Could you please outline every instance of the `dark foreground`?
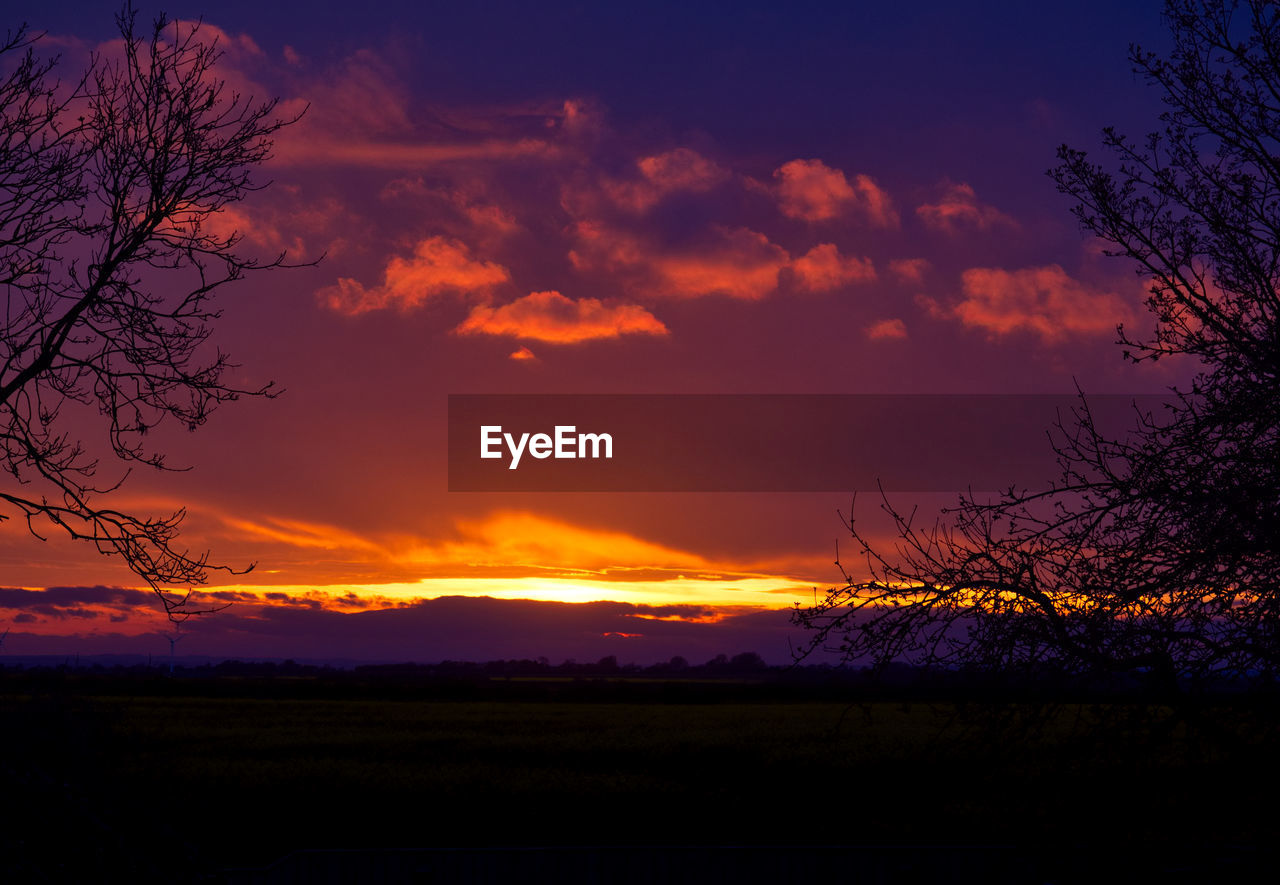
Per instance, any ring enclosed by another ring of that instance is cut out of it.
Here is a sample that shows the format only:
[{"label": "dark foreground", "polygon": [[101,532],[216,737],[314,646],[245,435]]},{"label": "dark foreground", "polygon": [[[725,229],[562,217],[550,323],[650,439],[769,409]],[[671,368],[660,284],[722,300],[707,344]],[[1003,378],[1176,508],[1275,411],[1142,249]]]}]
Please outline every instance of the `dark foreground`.
[{"label": "dark foreground", "polygon": [[3,849],[5,881],[321,882],[620,881],[1056,882],[1124,878],[1134,881],[1247,881],[1273,863],[1280,811],[1273,799],[1280,775],[1280,718],[1272,700],[1222,696],[1175,709],[1130,698],[1019,699],[903,696],[840,687],[782,686],[764,681],[477,679],[465,684],[226,678],[195,680],[148,675],[9,673],[0,674],[5,814]]}]

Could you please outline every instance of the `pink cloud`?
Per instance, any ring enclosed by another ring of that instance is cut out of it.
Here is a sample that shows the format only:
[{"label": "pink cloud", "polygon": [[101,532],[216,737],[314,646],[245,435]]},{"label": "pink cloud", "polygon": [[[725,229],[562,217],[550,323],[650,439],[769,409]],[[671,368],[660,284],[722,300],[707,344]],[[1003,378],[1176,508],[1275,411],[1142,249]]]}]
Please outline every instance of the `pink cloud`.
[{"label": "pink cloud", "polygon": [[[436,222],[442,227],[455,227],[467,240],[492,245],[522,228],[513,211],[488,199],[482,181],[466,178],[455,187],[433,186],[419,176],[394,178],[384,186],[379,195],[380,199],[408,208],[424,209],[436,217]],[[446,213],[461,224],[447,225]]]},{"label": "pink cloud", "polygon": [[298,165],[350,165],[399,169],[477,161],[543,160],[555,158],[562,152],[557,147],[544,140],[527,138],[513,139],[493,139],[447,143],[434,142],[347,140],[330,137],[291,139],[277,150],[277,161]]},{"label": "pink cloud", "polygon": [[283,251],[292,260],[310,260],[323,253],[331,257],[341,251],[351,216],[344,204],[331,197],[314,197],[305,200],[295,189],[282,186],[274,189],[269,199],[259,199],[250,204],[233,204],[224,206],[203,220],[203,233],[220,238],[234,237],[261,250],[273,259]]},{"label": "pink cloud", "polygon": [[397,170],[476,162],[549,161],[562,156],[561,146],[553,143],[559,133],[546,134],[543,119],[555,121],[560,109],[498,108],[448,110],[434,107],[428,114],[416,106],[411,89],[380,53],[362,48],[327,71],[296,77],[300,96],[294,103],[308,108],[300,123],[281,131],[274,150],[274,163],[299,166],[358,166]]},{"label": "pink cloud", "polygon": [[168,27],[168,31],[175,37],[193,32],[197,32],[201,42],[210,43],[216,42],[217,49],[224,54],[219,62],[241,60],[247,57],[262,57],[264,54],[260,46],[246,33],[234,34],[210,23],[197,20],[173,20]]},{"label": "pink cloud", "polygon": [[637,165],[645,179],[664,190],[704,190],[725,179],[728,173],[716,164],[690,149],[681,147],[664,153],[642,158]]},{"label": "pink cloud", "polygon": [[1000,225],[1015,228],[1019,226],[1015,220],[994,207],[979,201],[973,188],[965,183],[946,185],[943,195],[936,203],[920,205],[915,211],[927,227],[949,233],[955,233],[964,228],[987,230]]},{"label": "pink cloud", "polygon": [[894,260],[889,263],[890,273],[900,282],[910,284],[919,284],[923,282],[924,276],[930,267],[930,262],[923,258],[904,259]]},{"label": "pink cloud", "polygon": [[595,298],[571,299],[554,290],[532,293],[511,303],[497,307],[477,305],[456,331],[461,334],[503,335],[555,343],[575,343],[592,339],[615,338],[625,334],[666,335],[667,328],[645,308],[630,304],[607,304]]},{"label": "pink cloud", "polygon": [[636,164],[639,175],[637,179],[625,181],[606,181],[603,186],[606,193],[615,204],[634,212],[646,211],[670,194],[678,192],[706,192],[727,179],[729,175],[726,170],[689,148],[678,148],[671,151],[641,158]]},{"label": "pink cloud", "polygon": [[321,290],[318,295],[322,302],[335,310],[352,315],[389,307],[408,310],[419,306],[431,297],[446,293],[483,293],[509,280],[509,273],[504,266],[474,258],[466,245],[456,240],[435,236],[419,242],[410,257],[394,256],[386,263],[381,284],[369,288],[352,278],[340,278],[336,284]]},{"label": "pink cloud", "polygon": [[475,203],[464,203],[460,208],[464,215],[476,229],[499,235],[508,235],[519,229],[519,225],[513,215],[502,207],[495,204]]},{"label": "pink cloud", "polygon": [[854,188],[858,196],[858,208],[874,226],[885,228],[897,228],[900,222],[899,215],[888,193],[879,187],[873,178],[863,174],[855,176]]},{"label": "pink cloud", "polygon": [[812,292],[828,291],[849,284],[876,280],[876,272],[873,264],[869,258],[852,256],[842,256],[834,244],[827,243],[813,247],[804,255],[792,261],[789,268],[800,289]]},{"label": "pink cloud", "polygon": [[898,226],[899,217],[890,197],[869,176],[858,174],[851,185],[843,171],[826,166],[822,161],[797,159],[786,163],[775,171],[779,207],[785,216],[813,222],[828,220],[852,211],[861,214],[876,227],[893,228]]},{"label": "pink cloud", "polygon": [[909,336],[904,322],[900,319],[893,318],[880,320],[867,327],[866,332],[868,338],[874,340],[902,340]]},{"label": "pink cloud", "polygon": [[398,135],[414,131],[413,117],[409,108],[409,90],[381,56],[369,49],[361,49],[346,58],[338,69],[330,72],[321,80],[312,84],[309,90],[315,122],[331,131],[358,132],[368,136]]},{"label": "pink cloud", "polygon": [[1010,271],[999,268],[975,268],[965,271],[962,276],[963,299],[948,309],[935,306],[932,312],[957,318],[966,326],[985,329],[996,336],[1022,331],[1034,333],[1051,342],[1070,335],[1088,335],[1114,332],[1117,325],[1132,317],[1131,301],[1118,294],[1071,278],[1060,266],[1054,265]]}]

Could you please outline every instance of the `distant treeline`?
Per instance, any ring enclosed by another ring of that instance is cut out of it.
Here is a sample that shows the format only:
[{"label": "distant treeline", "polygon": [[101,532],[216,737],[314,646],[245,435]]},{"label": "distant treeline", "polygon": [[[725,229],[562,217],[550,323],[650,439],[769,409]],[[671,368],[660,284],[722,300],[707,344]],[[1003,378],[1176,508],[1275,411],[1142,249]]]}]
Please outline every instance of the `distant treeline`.
[{"label": "distant treeline", "polygon": [[[448,700],[537,700],[544,699],[636,701],[782,701],[867,699],[978,700],[1157,698],[1167,688],[1154,689],[1141,671],[1122,676],[1067,673],[1047,668],[996,673],[893,664],[878,668],[809,664],[769,665],[755,651],[719,656],[697,665],[679,656],[653,665],[622,664],[612,655],[593,662],[564,661],[553,665],[547,658],[467,662],[361,664],[347,667],[293,661],[230,661],[186,665],[165,659],[135,664],[61,661],[6,661],[0,668],[0,692],[68,689],[93,694],[131,693],[167,695],[414,698]],[[1274,694],[1276,687],[1249,676],[1224,676],[1214,681],[1181,684],[1178,695]]]}]

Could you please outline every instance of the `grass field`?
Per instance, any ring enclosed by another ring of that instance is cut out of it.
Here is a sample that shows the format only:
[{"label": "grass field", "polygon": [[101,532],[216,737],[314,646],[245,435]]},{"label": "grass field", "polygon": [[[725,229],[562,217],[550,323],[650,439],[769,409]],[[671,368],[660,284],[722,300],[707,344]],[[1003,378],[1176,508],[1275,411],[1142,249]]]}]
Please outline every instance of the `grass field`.
[{"label": "grass field", "polygon": [[1065,858],[1111,840],[1183,853],[1205,846],[1268,844],[1280,818],[1271,807],[1245,814],[1242,796],[1269,794],[1277,782],[1275,717],[1229,706],[1203,712],[1189,726],[1139,707],[1062,705],[1032,726],[1029,705],[898,702],[829,702],[729,701],[615,703],[562,698],[488,701],[334,697],[240,696],[232,689],[187,695],[175,684],[159,695],[112,690],[17,692],[1,696],[9,806],[23,811],[5,834],[7,857],[27,858],[33,875],[60,846],[66,863],[139,864],[139,873],[260,864],[299,848],[473,847],[571,845],[725,845],[966,844],[1051,846]]}]

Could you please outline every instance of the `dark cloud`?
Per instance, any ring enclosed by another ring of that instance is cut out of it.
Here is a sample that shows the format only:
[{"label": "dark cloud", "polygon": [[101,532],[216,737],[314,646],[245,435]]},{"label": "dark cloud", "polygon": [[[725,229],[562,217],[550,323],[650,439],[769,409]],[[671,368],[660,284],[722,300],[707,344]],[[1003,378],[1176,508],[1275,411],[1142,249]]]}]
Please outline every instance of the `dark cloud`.
[{"label": "dark cloud", "polygon": [[[595,660],[613,653],[623,662],[654,663],[680,655],[691,660],[706,660],[718,654],[754,650],[770,663],[790,662],[790,643],[800,644],[787,610],[726,612],[718,621],[665,620],[669,618],[709,618],[714,612],[705,606],[650,606],[616,602],[571,603],[444,596],[400,607],[354,612],[338,612],[317,607],[286,605],[238,605],[184,625],[183,653],[218,658],[288,658],[318,660],[414,661],[537,658]],[[135,637],[112,633],[56,636],[12,635],[6,647],[23,654],[159,653],[167,649],[167,641],[153,633]]]},{"label": "dark cloud", "polygon": [[98,585],[85,587],[54,586],[42,589],[0,588],[0,608],[15,609],[31,609],[36,606],[43,606],[52,609],[72,608],[85,605],[127,606],[138,606],[151,605],[155,600],[154,594],[148,591]]}]

